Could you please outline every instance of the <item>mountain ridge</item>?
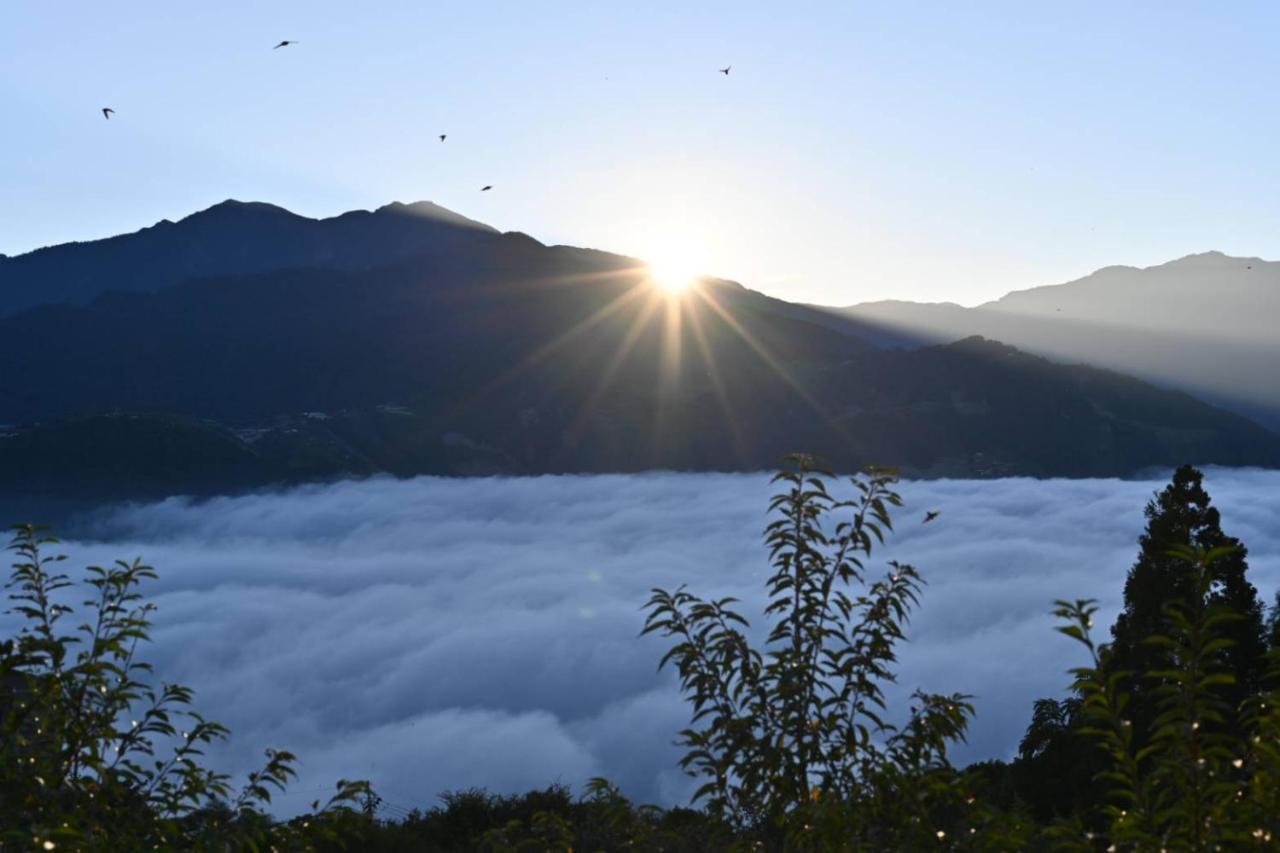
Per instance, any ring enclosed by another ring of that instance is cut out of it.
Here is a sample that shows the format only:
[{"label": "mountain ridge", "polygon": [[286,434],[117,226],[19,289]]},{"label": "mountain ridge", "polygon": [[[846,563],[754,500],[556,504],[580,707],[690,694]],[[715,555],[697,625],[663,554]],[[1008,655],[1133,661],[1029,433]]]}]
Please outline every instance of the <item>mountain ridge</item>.
[{"label": "mountain ridge", "polygon": [[1269,378],[1280,372],[1280,344],[1273,332],[1274,319],[1280,316],[1280,262],[1232,256],[1213,249],[1148,267],[1109,266],[1072,281],[1013,291],[997,300],[969,308],[952,304],[879,301],[834,310],[880,329],[878,345],[909,348],[981,334],[1066,363],[1085,362],[1127,373],[1168,388],[1182,390],[1244,414],[1274,428],[1280,428],[1280,386]]},{"label": "mountain ridge", "polygon": [[678,297],[654,285],[641,261],[602,250],[545,245],[521,232],[499,232],[433,206],[395,204],[312,221],[270,205],[232,201],[141,236],[44,256],[53,259],[30,281],[69,280],[89,268],[76,300],[40,305],[0,320],[0,424],[0,493],[113,494],[150,490],[194,492],[385,472],[401,476],[675,470],[760,470],[795,450],[815,452],[841,471],[886,462],[917,476],[1102,476],[1191,461],[1235,465],[1280,465],[1280,437],[1240,416],[1110,370],[1052,363],[990,335],[897,349],[884,343],[900,333],[882,323],[781,300],[725,280],[706,278]]},{"label": "mountain ridge", "polygon": [[85,304],[107,290],[150,291],[170,287],[187,279],[269,271],[301,266],[361,269],[431,252],[464,234],[498,236],[498,230],[429,201],[388,203],[372,210],[352,210],[330,217],[310,218],[266,202],[228,199],[173,221],[166,219],[125,234],[41,247],[22,254],[0,257],[0,317],[45,304]]}]

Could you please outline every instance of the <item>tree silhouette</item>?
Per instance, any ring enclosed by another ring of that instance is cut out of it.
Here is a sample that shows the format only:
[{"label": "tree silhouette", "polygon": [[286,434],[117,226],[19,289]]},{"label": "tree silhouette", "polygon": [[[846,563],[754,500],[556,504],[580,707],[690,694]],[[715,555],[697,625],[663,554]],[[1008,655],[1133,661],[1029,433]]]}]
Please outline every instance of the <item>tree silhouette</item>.
[{"label": "tree silhouette", "polygon": [[1268,646],[1272,649],[1280,649],[1280,591],[1278,591],[1268,615],[1265,628]]},{"label": "tree silhouette", "polygon": [[865,477],[852,477],[853,497],[840,501],[827,490],[832,475],[817,468],[813,456],[795,455],[773,481],[782,487],[769,504],[774,516],[764,535],[775,573],[767,580],[769,633],[762,647],[749,640],[747,620],[735,608],[736,598],[702,599],[685,590],[653,589],[643,634],[656,634],[673,642],[659,666],[672,665],[693,708],[691,727],[680,733],[685,771],[704,782],[695,795],[716,816],[740,828],[801,834],[806,849],[915,849],[948,836],[938,823],[944,801],[957,795],[947,749],[962,738],[972,709],[967,696],[913,693],[907,721],[891,722],[886,686],[894,681],[897,647],[924,582],[913,567],[893,560],[879,579],[867,567],[874,549],[892,529],[890,509],[902,503],[892,488],[897,476],[887,469],[870,469]]},{"label": "tree silhouette", "polygon": [[[1187,561],[1173,553],[1175,549],[1191,548],[1204,551],[1232,549],[1213,564],[1213,578],[1204,603],[1222,605],[1240,617],[1223,627],[1223,635],[1231,644],[1220,652],[1225,671],[1234,677],[1234,684],[1219,685],[1220,696],[1233,708],[1262,688],[1266,649],[1262,606],[1255,589],[1247,579],[1247,550],[1236,538],[1225,535],[1220,526],[1220,517],[1203,485],[1203,473],[1187,464],[1177,468],[1169,485],[1146,504],[1147,527],[1139,540],[1141,551],[1127,578],[1124,591],[1124,608],[1113,628],[1113,643],[1106,667],[1109,672],[1157,673],[1173,668],[1169,648],[1145,642],[1149,637],[1167,632],[1169,602],[1189,600],[1196,588],[1195,575]],[[1156,714],[1154,695],[1160,679],[1147,677],[1144,683],[1132,682],[1132,717],[1140,732],[1148,729]]]}]

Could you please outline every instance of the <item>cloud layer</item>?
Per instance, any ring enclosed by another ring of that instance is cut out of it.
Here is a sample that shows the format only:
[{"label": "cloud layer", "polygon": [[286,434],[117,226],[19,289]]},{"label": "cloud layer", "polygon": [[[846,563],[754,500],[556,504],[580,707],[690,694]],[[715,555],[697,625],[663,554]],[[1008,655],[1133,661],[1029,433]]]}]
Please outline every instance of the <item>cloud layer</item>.
[{"label": "cloud layer", "polygon": [[[231,727],[233,739],[214,756],[222,768],[241,773],[259,762],[264,746],[286,747],[302,757],[301,777],[281,806],[288,812],[327,792],[338,777],[371,779],[393,813],[434,803],[439,791],[475,786],[510,792],[605,774],[641,801],[686,801],[691,787],[677,768],[673,736],[688,716],[670,675],[654,672],[662,642],[637,637],[649,588],[685,584],[703,595],[737,595],[756,616],[767,566],[760,539],[770,487],[764,475],[646,475],[454,480],[373,480],[301,488],[282,493],[114,508],[97,517],[67,549],[77,564],[141,556],[161,572],[152,589],[158,609],[151,656],[160,677],[196,687],[198,708]],[[929,583],[902,653],[899,697],[916,688],[974,693],[979,715],[958,761],[1010,756],[1025,727],[1032,699],[1063,693],[1067,669],[1082,659],[1071,643],[1050,630],[1053,598],[1097,597],[1112,620],[1143,523],[1142,508],[1161,480],[1009,480],[904,482],[899,531],[880,555],[915,563]],[[1280,581],[1280,472],[1213,469],[1206,477],[1227,529],[1250,546],[1251,577],[1268,603]],[[925,509],[942,510],[933,524],[919,523]]]}]

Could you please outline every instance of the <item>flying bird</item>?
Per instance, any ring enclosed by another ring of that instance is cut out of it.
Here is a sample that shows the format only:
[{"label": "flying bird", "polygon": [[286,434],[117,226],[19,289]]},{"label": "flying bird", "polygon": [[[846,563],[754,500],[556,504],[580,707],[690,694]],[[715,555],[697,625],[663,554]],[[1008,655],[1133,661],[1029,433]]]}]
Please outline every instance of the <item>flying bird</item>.
[{"label": "flying bird", "polygon": [[492,189],[492,185],[487,185],[483,187],[482,186],[481,191],[488,191]]},{"label": "flying bird", "polygon": [[931,522],[937,518],[940,514],[940,510],[931,510],[926,512],[922,522],[924,524]]},{"label": "flying bird", "polygon": [[442,143],[446,140],[447,134],[441,134],[439,135],[439,139]]},{"label": "flying bird", "polygon": [[718,70],[723,74],[727,76],[729,75],[732,66],[729,66]]},{"label": "flying bird", "polygon": [[283,40],[273,48],[273,50],[292,45],[298,43],[290,40]]},{"label": "flying bird", "polygon": [[115,111],[111,108],[102,108],[102,112],[105,119],[109,120],[111,116]]}]

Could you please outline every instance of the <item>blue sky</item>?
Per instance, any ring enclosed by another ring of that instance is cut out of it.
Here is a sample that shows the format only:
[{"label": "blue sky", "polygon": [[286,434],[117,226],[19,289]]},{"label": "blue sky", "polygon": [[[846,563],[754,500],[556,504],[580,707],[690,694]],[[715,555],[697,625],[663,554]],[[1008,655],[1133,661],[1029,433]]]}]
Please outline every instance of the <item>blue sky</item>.
[{"label": "blue sky", "polygon": [[[38,2],[12,0],[0,8],[0,253],[116,233],[186,214],[228,197],[270,201],[313,216],[427,198],[503,229],[525,231],[540,239],[649,255],[681,242],[704,269],[786,298],[840,304],[879,298],[950,300],[972,305],[1014,288],[1066,280],[1111,263],[1145,265],[1212,248],[1238,254],[1280,257],[1278,6],[1261,3],[733,3],[223,2],[218,4]],[[273,52],[281,38],[300,44]]]}]

